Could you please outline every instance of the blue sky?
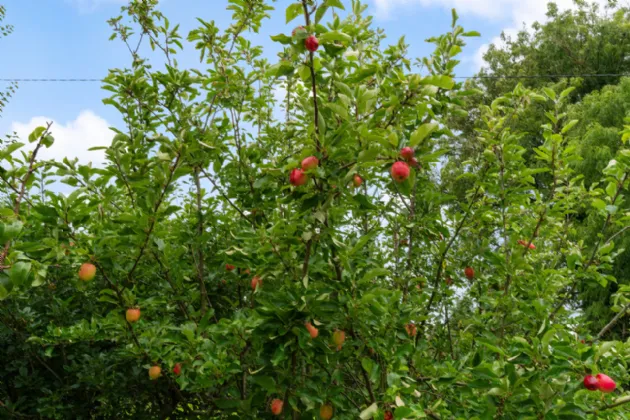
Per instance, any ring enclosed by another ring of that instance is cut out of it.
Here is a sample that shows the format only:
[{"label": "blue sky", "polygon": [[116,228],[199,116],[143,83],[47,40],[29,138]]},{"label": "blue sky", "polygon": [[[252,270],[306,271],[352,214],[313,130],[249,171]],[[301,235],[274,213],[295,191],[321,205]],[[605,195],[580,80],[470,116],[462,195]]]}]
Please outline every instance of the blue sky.
[{"label": "blue sky", "polygon": [[[109,41],[110,29],[106,21],[117,14],[124,0],[0,0],[7,10],[6,23],[14,25],[14,34],[0,40],[0,78],[103,78],[109,68],[124,67],[129,64],[129,53],[119,41]],[[481,52],[504,30],[512,34],[525,23],[543,19],[547,0],[362,0],[368,4],[370,13],[375,15],[375,25],[384,29],[391,44],[404,35],[409,44],[412,58],[429,55],[432,47],[423,40],[448,30],[451,17],[450,8],[457,7],[460,17],[460,23],[467,30],[476,30],[482,33],[482,38],[473,38],[464,52],[462,62],[457,71],[459,75],[472,75],[479,68]],[[85,149],[95,145],[107,145],[112,137],[106,127],[119,125],[120,120],[115,108],[103,105],[101,101],[108,92],[100,91],[100,83],[41,83],[23,82],[0,118],[0,135],[16,130],[22,137],[31,129],[47,120],[54,120],[55,148],[42,157],[78,156],[81,160],[90,158]],[[214,21],[225,27],[229,22],[231,13],[225,10],[228,0],[162,0],[160,8],[172,23],[180,23],[183,36],[196,26],[196,17]],[[294,25],[286,26],[284,20],[284,10],[293,0],[277,0],[271,20],[266,20],[256,42],[269,49],[269,57],[273,56],[277,48],[268,37],[283,32],[288,33]],[[179,57],[180,67],[198,67],[197,52],[189,47],[189,52]],[[570,7],[571,0],[558,0],[560,7]]]}]

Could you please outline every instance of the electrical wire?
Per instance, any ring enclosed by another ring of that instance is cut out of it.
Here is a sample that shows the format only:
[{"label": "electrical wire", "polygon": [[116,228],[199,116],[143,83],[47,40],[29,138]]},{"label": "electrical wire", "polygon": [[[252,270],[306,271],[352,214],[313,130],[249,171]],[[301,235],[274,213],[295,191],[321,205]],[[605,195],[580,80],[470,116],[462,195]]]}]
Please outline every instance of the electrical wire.
[{"label": "electrical wire", "polygon": [[[630,77],[630,74],[624,73],[606,73],[604,74],[556,74],[540,75],[504,76],[490,75],[468,76],[454,76],[453,79],[529,79],[562,78],[587,78],[610,77]],[[0,82],[64,82],[68,83],[75,82],[103,82],[103,79],[89,78],[0,78]]]}]

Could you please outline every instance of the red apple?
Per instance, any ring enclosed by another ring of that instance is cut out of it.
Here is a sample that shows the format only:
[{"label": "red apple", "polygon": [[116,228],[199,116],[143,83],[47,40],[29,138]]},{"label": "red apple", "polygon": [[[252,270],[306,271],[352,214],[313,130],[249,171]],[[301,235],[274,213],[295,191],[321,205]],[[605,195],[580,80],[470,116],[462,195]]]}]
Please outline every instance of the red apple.
[{"label": "red apple", "polygon": [[417,333],[417,328],[415,324],[411,323],[410,323],[405,326],[405,327],[407,334],[411,337],[415,337]]},{"label": "red apple", "polygon": [[297,169],[293,169],[290,175],[290,183],[295,186],[299,186],[303,185],[308,181],[308,177],[304,172],[302,169],[296,168]]},{"label": "red apple", "polygon": [[314,169],[318,167],[319,161],[315,156],[309,156],[302,160],[301,165],[301,166],[304,171],[308,171]]},{"label": "red apple", "polygon": [[181,374],[181,363],[176,363],[173,369],[173,373],[178,376]]},{"label": "red apple", "polygon": [[251,284],[252,290],[254,290],[255,291],[257,287],[262,287],[262,279],[258,276],[254,276],[252,279]]},{"label": "red apple", "polygon": [[408,177],[410,173],[410,169],[407,163],[398,161],[393,164],[391,170],[391,174],[394,180],[399,183],[404,182]]},{"label": "red apple", "polygon": [[140,319],[141,313],[140,309],[138,308],[131,308],[126,311],[126,319],[129,323],[133,323],[138,321]]},{"label": "red apple", "polygon": [[598,382],[600,391],[606,393],[610,393],[614,391],[616,387],[616,384],[614,380],[608,376],[604,374],[601,373],[596,375],[596,378]]},{"label": "red apple", "polygon": [[226,264],[225,267],[226,270],[229,271],[233,271],[235,268],[235,266],[230,264]]},{"label": "red apple", "polygon": [[588,375],[586,376],[585,376],[583,381],[584,385],[588,390],[593,391],[598,390],[599,388],[599,383],[597,379],[592,375]]},{"label": "red apple", "polygon": [[152,380],[155,380],[161,376],[161,368],[158,366],[152,366],[149,370],[149,375]]},{"label": "red apple", "polygon": [[319,42],[317,38],[313,35],[309,35],[305,40],[304,44],[307,50],[311,52],[315,52],[318,48],[319,46]]},{"label": "red apple", "polygon": [[353,183],[354,187],[359,187],[362,185],[363,181],[363,179],[357,174],[355,174],[353,178]]},{"label": "red apple", "polygon": [[391,411],[386,411],[384,414],[384,420],[394,420],[394,417]]},{"label": "red apple", "polygon": [[283,409],[283,401],[279,399],[273,399],[271,403],[271,410],[274,415],[278,416],[282,413]]},{"label": "red apple", "polygon": [[311,337],[312,338],[317,338],[319,333],[317,328],[314,327],[310,322],[306,322],[305,325],[306,329],[308,330]]},{"label": "red apple", "polygon": [[409,162],[413,157],[414,159],[414,150],[410,147],[404,147],[400,152],[400,156],[405,160]]},{"label": "red apple", "polygon": [[85,263],[81,265],[78,275],[80,280],[85,282],[90,281],[94,279],[96,272],[96,266],[90,263]]},{"label": "red apple", "polygon": [[[521,246],[527,247],[529,242],[529,241],[522,240],[518,240],[518,244],[523,245]],[[529,243],[529,248],[532,249],[536,249],[536,247],[532,242],[530,245]]]},{"label": "red apple", "polygon": [[470,280],[472,280],[474,277],[474,270],[472,267],[468,266],[467,266],[464,271],[466,277]]},{"label": "red apple", "polygon": [[333,333],[332,340],[333,338],[333,343],[337,346],[337,350],[340,351],[345,340],[345,332],[341,330],[337,330]]},{"label": "red apple", "polygon": [[415,157],[412,157],[409,161],[409,163],[412,167],[417,168],[421,167],[418,161]]},{"label": "red apple", "polygon": [[323,420],[330,420],[333,416],[333,407],[329,404],[325,404],[321,406],[320,411],[320,418]]}]

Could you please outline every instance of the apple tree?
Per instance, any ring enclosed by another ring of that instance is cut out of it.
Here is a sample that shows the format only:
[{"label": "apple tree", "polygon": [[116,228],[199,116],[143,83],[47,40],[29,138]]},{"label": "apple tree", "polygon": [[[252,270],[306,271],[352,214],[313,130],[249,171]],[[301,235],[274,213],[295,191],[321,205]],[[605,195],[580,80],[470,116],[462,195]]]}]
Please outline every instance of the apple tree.
[{"label": "apple tree", "polygon": [[[54,125],[37,128],[25,142],[8,145],[0,152],[2,184],[0,278],[0,413],[19,418],[323,418],[352,419],[627,418],[630,344],[606,339],[606,334],[630,309],[629,289],[620,288],[615,296],[619,312],[597,336],[590,335],[573,301],[579,284],[606,285],[616,280],[609,273],[629,219],[620,209],[630,170],[630,151],[623,146],[601,175],[601,181],[587,189],[570,167],[578,157],[565,139],[577,121],[567,119],[566,107],[571,88],[532,90],[519,85],[487,106],[464,100],[476,93],[454,77],[467,38],[479,35],[462,29],[455,12],[447,33],[427,40],[436,48],[430,58],[411,59],[405,39],[388,44],[360,0],[295,1],[286,7],[286,25],[273,38],[279,51],[277,59],[267,58],[255,38],[274,5],[264,0],[228,0],[234,19],[225,30],[203,18],[187,36],[159,10],[157,0],[131,0],[110,23],[113,37],[131,54],[129,68],[111,70],[103,81],[104,103],[119,110],[122,124],[113,129],[112,143],[94,150],[105,157],[101,165],[72,160],[48,161],[38,158],[42,148],[54,147]],[[480,115],[474,146],[484,151],[462,163],[467,193],[457,195],[442,183],[441,171],[451,158],[449,120],[473,111]],[[544,144],[533,150],[539,162],[531,167],[519,140],[525,133],[514,129],[530,108],[544,109]],[[586,212],[603,227],[596,242],[585,242],[575,228],[577,212]],[[200,58],[197,68],[182,68],[177,55],[193,47]],[[534,174],[548,173],[549,185],[535,185]]]}]

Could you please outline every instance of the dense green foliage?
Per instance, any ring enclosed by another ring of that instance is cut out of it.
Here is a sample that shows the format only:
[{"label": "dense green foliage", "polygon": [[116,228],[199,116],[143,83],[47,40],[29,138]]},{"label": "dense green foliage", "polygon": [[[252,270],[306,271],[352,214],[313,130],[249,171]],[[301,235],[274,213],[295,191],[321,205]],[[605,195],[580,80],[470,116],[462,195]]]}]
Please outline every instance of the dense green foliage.
[{"label": "dense green foliage", "polygon": [[[629,83],[620,74],[630,75],[630,63],[627,58],[630,47],[630,9],[610,0],[605,7],[586,1],[575,1],[576,9],[560,12],[555,3],[549,3],[546,23],[536,23],[514,37],[502,36],[502,45],[491,45],[484,56],[485,66],[479,74],[482,78],[473,81],[470,86],[479,90],[477,95],[469,99],[469,106],[474,110],[463,118],[452,118],[452,124],[462,132],[454,141],[450,140],[451,158],[442,175],[443,180],[460,196],[470,184],[460,179],[456,181],[462,172],[461,161],[484,151],[475,140],[479,117],[475,103],[491,104],[497,97],[510,92],[520,83],[529,88],[538,89],[549,88],[557,90],[571,86],[575,88],[569,97],[568,118],[578,120],[578,124],[570,133],[570,141],[580,159],[572,163],[572,168],[583,178],[587,189],[599,182],[602,171],[614,157],[621,145],[620,133],[624,128],[624,119],[628,117]],[[593,334],[602,328],[615,313],[614,295],[618,290],[617,283],[610,283],[605,288],[584,286],[579,297],[573,302],[584,310]],[[525,157],[529,164],[536,165],[537,159],[534,149],[545,142],[540,121],[546,119],[546,107],[532,105],[521,118],[511,124],[512,129],[523,133],[519,142],[526,150]],[[615,260],[613,274],[621,284],[630,284],[630,242],[620,235],[619,248],[627,250]],[[582,235],[593,243],[601,232],[599,220],[588,217],[584,211],[574,216]],[[614,336],[626,339],[627,323],[618,323],[612,330]],[[535,178],[538,189],[545,190],[549,182],[549,174],[538,174]],[[612,235],[615,227],[611,226],[605,234]]]},{"label": "dense green foliage", "polygon": [[[272,418],[272,399],[284,400],[283,417],[317,419],[322,405],[331,404],[336,419],[400,418],[514,419],[627,418],[630,343],[603,340],[628,307],[630,288],[620,287],[613,300],[624,309],[609,326],[596,332],[575,305],[578,290],[601,290],[615,282],[613,266],[629,217],[623,210],[630,169],[629,128],[609,132],[608,163],[585,170],[580,156],[591,146],[579,140],[606,126],[607,114],[597,115],[597,93],[575,105],[573,86],[529,87],[519,84],[484,105],[476,91],[454,81],[454,69],[467,37],[479,35],[459,27],[455,11],[449,33],[430,39],[436,50],[418,73],[403,41],[387,46],[358,0],[345,10],[340,0],[294,2],[286,10],[287,28],[272,39],[284,47],[276,63],[269,63],[247,33],[258,32],[272,6],[263,0],[229,0],[234,22],[224,32],[206,20],[185,39],[157,8],[157,0],[132,0],[111,23],[113,34],[132,53],[130,69],[113,69],[104,81],[105,103],[119,109],[125,124],[117,128],[102,168],[73,161],[43,161],[36,156],[42,147],[54,147],[54,126],[40,127],[29,136],[30,150],[18,142],[0,151],[2,183],[0,285],[0,413],[22,418]],[[456,122],[472,114],[479,117],[471,147],[480,152],[461,159]],[[412,147],[419,163],[400,184],[389,173],[405,146]],[[618,389],[609,395],[583,388],[583,376],[603,372],[616,380]],[[320,161],[303,186],[291,186],[288,175],[309,155]],[[199,69],[182,69],[176,61],[178,51],[195,47],[200,53]],[[522,145],[534,114],[540,138],[535,148]],[[92,281],[79,281],[79,268],[88,261],[97,267]],[[304,39],[314,33],[322,44],[316,52],[305,51]],[[599,226],[600,236],[584,235],[584,221]],[[126,320],[127,308],[141,308],[140,321]],[[59,181],[73,188],[70,194],[56,193]],[[148,378],[152,365],[162,369],[159,379]],[[142,43],[148,43],[156,53],[142,56]],[[445,176],[456,164],[458,183]],[[306,322],[319,330],[312,336]],[[345,342],[334,341],[344,331]]]}]

